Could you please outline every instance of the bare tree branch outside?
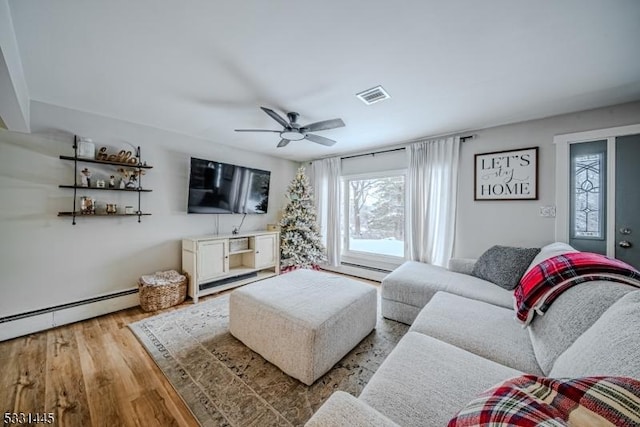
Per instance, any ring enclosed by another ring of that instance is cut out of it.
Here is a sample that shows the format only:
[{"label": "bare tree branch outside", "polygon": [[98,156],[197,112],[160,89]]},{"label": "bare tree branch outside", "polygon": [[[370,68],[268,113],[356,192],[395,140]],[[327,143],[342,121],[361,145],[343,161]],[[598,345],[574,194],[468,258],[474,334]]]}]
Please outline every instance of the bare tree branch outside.
[{"label": "bare tree branch outside", "polygon": [[404,176],[389,176],[391,177],[351,180],[349,182],[349,249],[358,251],[369,252],[402,257],[404,253],[404,231],[405,227],[404,212]]}]

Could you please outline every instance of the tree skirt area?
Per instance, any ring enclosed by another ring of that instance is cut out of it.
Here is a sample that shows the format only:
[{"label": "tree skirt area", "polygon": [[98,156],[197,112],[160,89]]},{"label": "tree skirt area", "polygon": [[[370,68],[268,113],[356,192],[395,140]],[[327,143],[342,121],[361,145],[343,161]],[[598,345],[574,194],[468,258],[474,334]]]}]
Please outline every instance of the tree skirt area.
[{"label": "tree skirt area", "polygon": [[362,341],[327,373],[310,387],[288,376],[232,336],[228,328],[228,294],[183,308],[133,323],[129,326],[201,424],[207,426],[302,426],[334,391],[339,390],[358,396],[373,374],[408,329],[407,325],[381,318],[379,306],[376,329]]}]

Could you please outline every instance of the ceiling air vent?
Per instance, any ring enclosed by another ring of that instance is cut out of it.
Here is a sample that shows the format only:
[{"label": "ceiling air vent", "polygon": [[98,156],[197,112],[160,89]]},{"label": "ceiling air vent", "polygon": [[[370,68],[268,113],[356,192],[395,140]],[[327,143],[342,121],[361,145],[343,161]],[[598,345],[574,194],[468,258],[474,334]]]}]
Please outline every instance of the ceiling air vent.
[{"label": "ceiling air vent", "polygon": [[365,104],[370,105],[383,100],[390,98],[390,95],[384,90],[382,86],[377,86],[375,87],[356,94],[357,97],[362,100]]}]

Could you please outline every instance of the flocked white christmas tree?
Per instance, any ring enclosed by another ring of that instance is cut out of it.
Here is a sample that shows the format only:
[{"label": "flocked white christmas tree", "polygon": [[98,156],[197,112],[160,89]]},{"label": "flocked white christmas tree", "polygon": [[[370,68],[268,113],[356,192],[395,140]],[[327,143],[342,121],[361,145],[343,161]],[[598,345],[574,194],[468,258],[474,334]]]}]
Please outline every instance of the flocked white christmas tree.
[{"label": "flocked white christmas tree", "polygon": [[310,268],[317,269],[318,265],[326,261],[325,249],[322,243],[317,223],[317,219],[312,190],[308,178],[305,174],[305,167],[299,167],[296,176],[290,184],[286,196],[289,200],[280,223],[281,233],[281,265],[283,272],[299,268]]}]

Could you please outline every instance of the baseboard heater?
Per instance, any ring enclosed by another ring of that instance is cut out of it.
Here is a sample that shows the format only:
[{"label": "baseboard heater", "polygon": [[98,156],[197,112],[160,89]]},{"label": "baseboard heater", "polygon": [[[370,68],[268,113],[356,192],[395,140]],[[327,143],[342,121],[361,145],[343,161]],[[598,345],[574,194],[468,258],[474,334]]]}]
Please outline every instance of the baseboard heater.
[{"label": "baseboard heater", "polygon": [[369,270],[371,271],[383,273],[388,273],[391,271],[390,270],[373,267],[362,265],[351,263],[341,262],[340,265],[345,266],[352,267]]},{"label": "baseboard heater", "polygon": [[201,291],[213,288],[220,286],[237,281],[246,279],[251,278],[257,277],[257,272],[252,272],[240,275],[226,278],[211,282],[199,285],[199,290]]},{"label": "baseboard heater", "polygon": [[95,317],[138,305],[138,287],[124,290],[48,307],[0,317],[0,342],[9,339],[67,324]]},{"label": "baseboard heater", "polygon": [[138,292],[137,288],[104,295],[73,302],[31,311],[3,317],[0,317],[0,323],[4,323],[35,316],[80,306],[128,295],[134,294]]}]

